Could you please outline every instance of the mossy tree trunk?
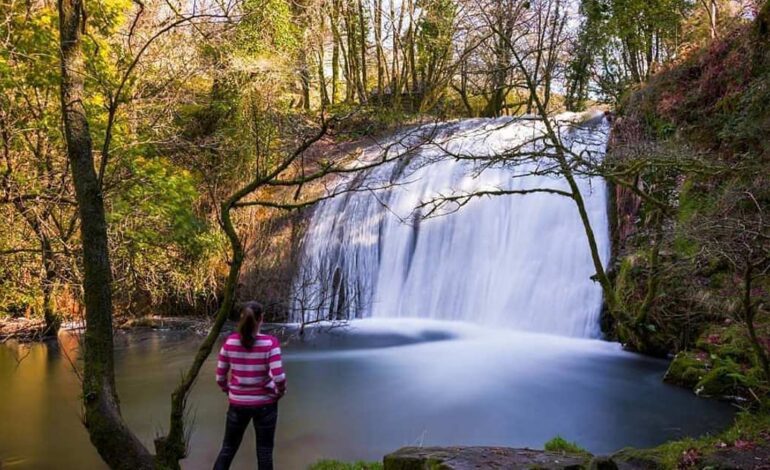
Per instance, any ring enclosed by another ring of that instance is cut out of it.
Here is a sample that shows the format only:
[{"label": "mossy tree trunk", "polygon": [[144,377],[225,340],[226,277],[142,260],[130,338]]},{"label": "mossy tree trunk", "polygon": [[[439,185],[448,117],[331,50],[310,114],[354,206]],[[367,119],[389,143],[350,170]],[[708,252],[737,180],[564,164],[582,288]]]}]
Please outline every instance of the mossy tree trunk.
[{"label": "mossy tree trunk", "polygon": [[43,311],[45,323],[45,329],[44,336],[56,336],[61,324],[61,319],[57,313],[54,298],[54,290],[57,278],[56,266],[54,258],[54,254],[50,240],[44,233],[41,239],[41,253],[43,268],[43,275],[41,284],[41,288],[43,296]]},{"label": "mossy tree trunk", "polygon": [[105,462],[113,469],[153,469],[153,457],[126,425],[122,418],[115,389],[113,350],[111,275],[104,204],[102,192],[94,166],[93,147],[84,104],[84,78],[86,74],[81,47],[81,39],[84,29],[85,8],[82,0],[58,0],[60,27],[61,67],[61,100],[68,159],[71,167],[81,225],[84,273],[84,300],[86,311],[86,322],[82,392],[84,409],[84,420],[90,439]]},{"label": "mossy tree trunk", "polygon": [[40,280],[40,287],[43,299],[43,315],[45,323],[45,328],[43,332],[43,337],[50,337],[55,336],[58,332],[61,322],[55,308],[54,298],[54,288],[57,278],[57,274],[53,248],[50,237],[43,225],[34,212],[24,204],[20,198],[14,201],[14,206],[18,213],[22,215],[27,224],[32,230],[37,238],[40,246],[40,254],[42,265]]},{"label": "mossy tree trunk", "polygon": [[757,31],[761,38],[764,39],[767,37],[770,32],[770,1],[765,1],[757,16],[756,25]]},{"label": "mossy tree trunk", "polygon": [[649,271],[647,279],[646,293],[644,298],[635,317],[634,322],[635,326],[638,331],[647,331],[644,326],[648,319],[650,311],[657,296],[660,283],[660,251],[663,238],[663,216],[659,210],[653,214],[653,228],[654,232],[649,260]]},{"label": "mossy tree trunk", "polygon": [[746,325],[749,339],[758,361],[763,370],[766,380],[770,383],[770,360],[768,357],[767,351],[757,335],[755,323],[756,311],[756,306],[752,294],[754,287],[754,282],[755,268],[751,260],[747,258],[744,272],[742,305],[743,313],[743,320]]}]

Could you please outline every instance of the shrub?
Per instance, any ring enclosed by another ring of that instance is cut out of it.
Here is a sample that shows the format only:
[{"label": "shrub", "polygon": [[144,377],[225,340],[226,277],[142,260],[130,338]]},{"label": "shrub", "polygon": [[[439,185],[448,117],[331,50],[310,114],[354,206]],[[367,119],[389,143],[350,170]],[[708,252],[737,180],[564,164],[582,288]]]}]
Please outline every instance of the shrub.
[{"label": "shrub", "polygon": [[590,453],[585,449],[581,447],[574,442],[570,442],[558,435],[545,443],[544,448],[546,451],[585,455],[590,455]]}]

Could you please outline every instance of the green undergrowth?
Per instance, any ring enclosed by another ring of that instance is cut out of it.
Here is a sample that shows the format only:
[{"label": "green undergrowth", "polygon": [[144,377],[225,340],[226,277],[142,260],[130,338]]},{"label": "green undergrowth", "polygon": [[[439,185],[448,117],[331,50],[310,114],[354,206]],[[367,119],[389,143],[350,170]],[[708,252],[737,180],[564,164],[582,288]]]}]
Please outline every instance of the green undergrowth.
[{"label": "green undergrowth", "polygon": [[[697,340],[693,348],[679,353],[674,357],[664,378],[666,382],[692,389],[699,396],[728,399],[755,404],[759,398],[768,392],[762,369],[758,366],[744,326],[733,321],[722,325],[710,325]],[[765,321],[758,325],[759,331],[765,336],[770,334],[770,325]]]},{"label": "green undergrowth", "polygon": [[577,443],[568,441],[561,436],[558,435],[545,443],[544,450],[552,452],[556,452],[589,456],[592,455],[587,450],[579,446]]},{"label": "green undergrowth", "polygon": [[697,438],[688,438],[668,442],[657,447],[646,449],[624,449],[614,454],[611,458],[617,462],[633,462],[640,465],[647,465],[643,468],[681,469],[686,468],[723,468],[718,464],[712,462],[720,454],[728,451],[751,452],[758,448],[767,446],[770,435],[770,415],[766,410],[759,413],[740,413],[731,427],[721,433]]},{"label": "green undergrowth", "polygon": [[307,470],[382,470],[384,465],[380,462],[367,462],[361,461],[350,463],[333,460],[321,460],[310,466]]}]

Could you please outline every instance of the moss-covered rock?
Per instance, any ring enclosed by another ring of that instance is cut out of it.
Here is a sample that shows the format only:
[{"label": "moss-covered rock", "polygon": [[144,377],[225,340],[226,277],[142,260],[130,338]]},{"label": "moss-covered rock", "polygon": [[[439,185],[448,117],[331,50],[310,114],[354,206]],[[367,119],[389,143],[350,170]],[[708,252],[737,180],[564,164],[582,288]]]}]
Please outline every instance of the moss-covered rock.
[{"label": "moss-covered rock", "polygon": [[734,395],[736,388],[741,385],[739,377],[735,370],[728,366],[721,366],[713,369],[704,375],[694,388],[696,394],[700,396],[721,398]]},{"label": "moss-covered rock", "polygon": [[761,394],[765,387],[764,374],[759,367],[736,362],[728,358],[716,358],[714,367],[695,385],[695,392],[700,396],[730,399],[752,399],[757,393]]},{"label": "moss-covered rock", "polygon": [[603,456],[593,458],[590,462],[588,469],[591,470],[618,470],[619,468],[616,462],[610,457]]},{"label": "moss-covered rock", "polygon": [[384,465],[380,462],[366,462],[362,461],[350,463],[333,460],[321,460],[310,466],[307,470],[382,470]]},{"label": "moss-covered rock", "polygon": [[748,339],[745,325],[729,321],[721,325],[715,325],[706,330],[698,339],[696,343],[696,348],[706,351],[710,354],[722,358],[728,358],[740,363],[749,363],[752,359],[752,350]]},{"label": "moss-covered rock", "polygon": [[639,449],[627,448],[619,451],[611,456],[611,460],[620,468],[631,468],[647,470],[661,470],[667,468],[664,462],[664,456],[655,449]]},{"label": "moss-covered rock", "polygon": [[664,377],[664,382],[692,389],[698,396],[741,401],[753,398],[753,393],[762,393],[766,386],[761,368],[752,361],[750,346],[740,331],[739,325],[731,325],[730,327],[710,328],[697,341],[698,350],[680,352],[673,359]]},{"label": "moss-covered rock", "polygon": [[493,469],[528,470],[532,469],[553,470],[579,470],[587,468],[590,464],[590,457],[582,454],[572,454],[525,449],[494,447],[405,447],[384,457],[384,470],[450,470]]},{"label": "moss-covered rock", "polygon": [[672,361],[664,377],[664,382],[689,388],[694,388],[709,371],[710,367],[709,361],[702,354],[686,351],[677,354]]}]

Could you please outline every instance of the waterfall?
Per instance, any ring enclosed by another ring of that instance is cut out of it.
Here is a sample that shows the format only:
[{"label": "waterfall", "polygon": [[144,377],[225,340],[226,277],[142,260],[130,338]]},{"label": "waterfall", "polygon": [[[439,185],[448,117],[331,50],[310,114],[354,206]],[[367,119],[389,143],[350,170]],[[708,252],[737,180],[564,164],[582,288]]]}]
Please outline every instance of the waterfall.
[{"label": "waterfall", "polygon": [[[600,286],[590,278],[595,274],[585,232],[574,201],[565,195],[542,192],[485,196],[455,200],[446,199],[486,191],[515,191],[540,189],[570,191],[566,181],[558,174],[543,122],[534,118],[468,119],[439,125],[425,125],[366,149],[358,161],[359,165],[391,158],[395,153],[404,156],[340,181],[334,190],[357,188],[320,203],[314,210],[301,247],[300,268],[293,285],[292,321],[330,320],[369,317],[411,317],[466,321],[494,326],[576,337],[598,337],[602,294]],[[585,160],[600,161],[606,148],[609,126],[603,114],[579,115],[570,113],[558,116],[552,121],[563,145]],[[603,261],[608,261],[610,247],[607,214],[607,189],[603,178],[581,174],[577,180]]]}]

